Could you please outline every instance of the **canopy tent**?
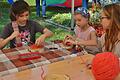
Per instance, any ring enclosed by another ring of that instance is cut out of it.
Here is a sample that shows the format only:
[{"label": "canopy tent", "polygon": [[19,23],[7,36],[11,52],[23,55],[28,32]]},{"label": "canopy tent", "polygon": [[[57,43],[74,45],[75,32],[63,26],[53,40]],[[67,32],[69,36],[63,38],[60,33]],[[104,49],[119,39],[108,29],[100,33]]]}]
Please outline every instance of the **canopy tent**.
[{"label": "canopy tent", "polygon": [[[63,4],[59,4],[59,6],[64,6],[70,8],[72,7],[72,0],[66,0]],[[82,0],[74,0],[74,7],[81,6],[82,4]]]},{"label": "canopy tent", "polygon": [[[62,6],[70,8],[72,7],[72,2],[73,0],[42,0],[42,15],[43,17],[46,16],[46,6],[53,5]],[[74,4],[75,7],[83,5],[82,4],[82,0],[78,0],[74,0]],[[87,0],[83,0],[85,2]],[[37,10],[37,12],[38,12],[38,11]]]},{"label": "canopy tent", "polygon": [[61,4],[65,2],[67,0],[46,0],[46,7],[48,5]]}]

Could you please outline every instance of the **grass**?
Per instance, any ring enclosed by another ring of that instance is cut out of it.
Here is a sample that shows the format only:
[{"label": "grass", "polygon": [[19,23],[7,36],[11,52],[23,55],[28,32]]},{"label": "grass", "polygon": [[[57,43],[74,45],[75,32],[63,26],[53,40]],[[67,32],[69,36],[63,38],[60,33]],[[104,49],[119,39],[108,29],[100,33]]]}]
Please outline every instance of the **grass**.
[{"label": "grass", "polygon": [[9,10],[5,8],[4,9],[3,8],[1,12],[2,16],[0,18],[0,32],[1,32],[4,26],[5,25],[9,22],[10,22],[9,16],[8,12],[9,14]]},{"label": "grass", "polygon": [[[47,24],[41,16],[40,17],[36,16],[36,10],[34,6],[31,7],[31,12],[30,19],[35,20],[39,23],[40,23],[41,26],[45,26],[46,27],[52,31],[53,31],[54,35],[53,37],[47,39],[47,41],[51,40],[62,39],[66,36],[64,35],[71,34],[71,32],[67,30],[57,27],[53,25]],[[2,16],[0,18],[0,34],[2,30],[5,25],[10,22],[9,15],[9,7],[11,6],[6,3],[2,3],[4,4],[0,5],[0,11],[2,14]],[[69,12],[70,10],[71,9],[56,7],[47,7],[47,13],[46,11],[47,18],[50,18],[54,15],[60,13]],[[38,37],[40,34],[35,35]]]},{"label": "grass", "polygon": [[47,41],[51,40],[49,41],[54,40],[58,39],[63,40],[66,35],[68,34],[72,34],[72,32],[65,29],[62,29],[62,28],[51,25],[47,24],[44,22],[43,22],[40,24],[45,26],[53,32],[54,32],[54,36],[52,36],[52,37],[47,39]]}]

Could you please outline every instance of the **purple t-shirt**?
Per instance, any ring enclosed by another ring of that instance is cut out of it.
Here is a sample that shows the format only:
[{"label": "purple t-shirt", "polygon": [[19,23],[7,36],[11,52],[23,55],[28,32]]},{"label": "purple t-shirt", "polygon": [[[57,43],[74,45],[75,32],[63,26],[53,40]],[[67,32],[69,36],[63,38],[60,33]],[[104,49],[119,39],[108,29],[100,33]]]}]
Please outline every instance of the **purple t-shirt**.
[{"label": "purple t-shirt", "polygon": [[[40,26],[40,24],[34,21],[30,20],[28,20],[26,25],[24,26],[18,26],[21,38],[22,45],[23,44],[28,44],[32,42],[33,43],[35,43],[35,34],[38,32],[43,33],[44,28]],[[13,32],[14,31],[11,23],[10,23],[6,25],[3,30],[0,36],[1,38],[5,39],[10,36]],[[14,37],[14,39],[10,41],[10,48],[14,48],[16,46],[15,39]]]}]

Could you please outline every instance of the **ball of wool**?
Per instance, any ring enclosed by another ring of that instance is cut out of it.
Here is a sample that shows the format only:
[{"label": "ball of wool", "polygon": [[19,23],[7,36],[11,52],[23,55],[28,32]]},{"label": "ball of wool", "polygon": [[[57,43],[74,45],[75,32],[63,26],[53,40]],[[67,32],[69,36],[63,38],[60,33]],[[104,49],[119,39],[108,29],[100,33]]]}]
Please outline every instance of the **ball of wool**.
[{"label": "ball of wool", "polygon": [[116,78],[120,71],[119,60],[119,59],[114,53],[110,52],[103,52],[105,53],[100,53],[95,56],[92,62],[92,71],[94,76],[96,80],[114,80]]}]

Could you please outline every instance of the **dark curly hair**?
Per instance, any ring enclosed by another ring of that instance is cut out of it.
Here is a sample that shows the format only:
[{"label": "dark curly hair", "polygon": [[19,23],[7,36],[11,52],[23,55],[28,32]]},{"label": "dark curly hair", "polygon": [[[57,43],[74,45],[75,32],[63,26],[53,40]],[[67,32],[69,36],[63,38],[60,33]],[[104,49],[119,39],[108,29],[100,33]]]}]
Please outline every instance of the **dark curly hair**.
[{"label": "dark curly hair", "polygon": [[28,3],[23,0],[19,0],[15,2],[14,2],[11,7],[10,12],[10,17],[11,21],[16,21],[16,15],[18,15],[19,17],[20,14],[26,12],[24,11],[29,11],[30,13],[30,8],[28,4]]}]

